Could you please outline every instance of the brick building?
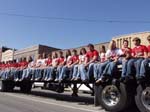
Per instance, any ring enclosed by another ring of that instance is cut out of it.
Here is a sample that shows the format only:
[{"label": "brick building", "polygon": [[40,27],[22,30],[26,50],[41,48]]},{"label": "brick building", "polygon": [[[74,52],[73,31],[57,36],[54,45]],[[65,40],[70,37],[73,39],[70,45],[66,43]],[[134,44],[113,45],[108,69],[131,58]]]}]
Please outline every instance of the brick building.
[{"label": "brick building", "polygon": [[36,45],[38,46],[34,46],[22,49],[22,50],[15,51],[14,54],[14,59],[19,60],[19,59],[24,57],[28,59],[30,55],[33,59],[37,59],[39,54],[46,53],[47,54],[53,51],[59,50],[61,49],[46,46],[44,45]]},{"label": "brick building", "polygon": [[[109,42],[105,42],[103,43],[95,44],[94,46],[97,51],[100,51],[100,46],[104,45],[107,51],[108,45],[109,47]],[[79,53],[81,48],[86,48],[87,50],[87,46],[80,46],[82,47],[74,48],[70,48],[69,50],[73,51],[71,50],[76,49],[79,55]],[[64,55],[65,55],[65,54],[68,49],[63,49],[65,50],[59,50],[56,52],[63,51]]]}]

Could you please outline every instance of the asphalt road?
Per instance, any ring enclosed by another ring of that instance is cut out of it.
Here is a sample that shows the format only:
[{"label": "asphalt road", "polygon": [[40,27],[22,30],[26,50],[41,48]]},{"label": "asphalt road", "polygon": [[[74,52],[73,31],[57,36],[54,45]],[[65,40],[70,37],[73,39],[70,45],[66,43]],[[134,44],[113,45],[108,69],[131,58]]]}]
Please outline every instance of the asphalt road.
[{"label": "asphalt road", "polygon": [[[0,112],[106,112],[100,107],[94,107],[93,102],[93,97],[92,97],[89,95],[83,95],[83,94],[78,97],[71,97],[70,93],[68,92],[64,94],[60,94],[43,90],[41,91],[35,89],[31,94],[23,94],[18,92],[20,91],[16,91],[12,93],[0,93]],[[134,112],[136,112],[135,109]],[[131,111],[133,112],[133,110]]]}]

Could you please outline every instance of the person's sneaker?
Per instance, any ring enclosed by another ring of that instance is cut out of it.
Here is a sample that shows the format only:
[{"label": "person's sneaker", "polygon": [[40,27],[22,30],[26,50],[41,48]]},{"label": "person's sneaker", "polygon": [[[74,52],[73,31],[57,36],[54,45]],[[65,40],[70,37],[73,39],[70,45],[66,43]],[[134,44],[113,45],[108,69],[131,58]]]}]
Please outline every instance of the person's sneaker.
[{"label": "person's sneaker", "polygon": [[23,79],[19,79],[19,82],[23,81]]},{"label": "person's sneaker", "polygon": [[14,80],[17,82],[20,80],[18,78]]},{"label": "person's sneaker", "polygon": [[35,81],[39,81],[41,79],[39,78],[35,78]]},{"label": "person's sneaker", "polygon": [[72,78],[71,81],[74,81],[75,79],[76,78]]},{"label": "person's sneaker", "polygon": [[57,82],[60,80],[56,79],[53,81]]},{"label": "person's sneaker", "polygon": [[59,82],[60,83],[64,81],[63,79],[60,79]]},{"label": "person's sneaker", "polygon": [[96,82],[94,83],[99,84],[103,82],[102,78],[101,77],[100,79],[96,80]]},{"label": "person's sneaker", "polygon": [[49,78],[45,81],[49,81],[47,82],[52,81],[55,79]]}]

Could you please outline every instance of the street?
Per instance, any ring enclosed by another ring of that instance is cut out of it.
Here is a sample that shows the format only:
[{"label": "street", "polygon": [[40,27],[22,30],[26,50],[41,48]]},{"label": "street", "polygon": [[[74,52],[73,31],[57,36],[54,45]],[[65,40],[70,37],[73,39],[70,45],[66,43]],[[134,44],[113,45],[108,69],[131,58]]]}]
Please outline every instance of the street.
[{"label": "street", "polygon": [[[71,97],[70,92],[66,92],[65,94],[60,94],[44,90],[34,89],[31,94],[23,94],[16,90],[14,93],[0,93],[0,112],[106,112],[100,107],[94,107],[93,102],[93,97],[89,95],[85,95],[83,94],[78,97]],[[135,110],[134,112],[136,112]]]}]

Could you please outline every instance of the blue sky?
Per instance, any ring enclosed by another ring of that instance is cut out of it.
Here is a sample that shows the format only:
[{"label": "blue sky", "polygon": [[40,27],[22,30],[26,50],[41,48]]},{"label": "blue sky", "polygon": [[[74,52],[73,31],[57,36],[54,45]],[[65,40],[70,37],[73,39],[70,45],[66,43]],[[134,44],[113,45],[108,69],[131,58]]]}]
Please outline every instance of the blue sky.
[{"label": "blue sky", "polygon": [[[150,31],[150,0],[0,0],[0,46],[6,46],[19,49],[30,46],[38,44],[42,44],[59,48],[70,48],[77,47],[91,43],[97,43],[109,41],[114,36],[125,34],[128,34],[136,32]],[[115,23],[106,22],[110,20],[129,21],[149,21],[149,23],[125,23],[123,22],[119,23],[113,22]],[[74,21],[67,20],[49,19],[39,18],[41,17],[47,17],[70,18],[75,19]],[[25,17],[20,16],[11,16],[7,14],[14,14],[25,15]],[[75,21],[77,19],[85,19],[82,21]],[[88,21],[86,20],[99,20],[97,21]],[[27,16],[37,16],[35,17],[26,17]],[[2,13],[7,13],[5,15]]]}]

